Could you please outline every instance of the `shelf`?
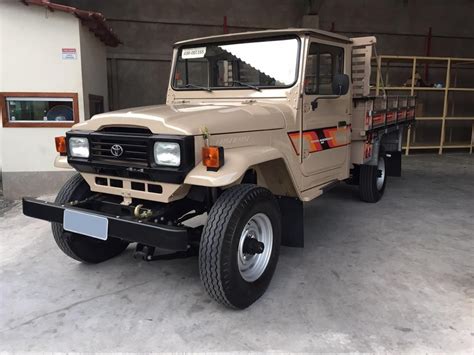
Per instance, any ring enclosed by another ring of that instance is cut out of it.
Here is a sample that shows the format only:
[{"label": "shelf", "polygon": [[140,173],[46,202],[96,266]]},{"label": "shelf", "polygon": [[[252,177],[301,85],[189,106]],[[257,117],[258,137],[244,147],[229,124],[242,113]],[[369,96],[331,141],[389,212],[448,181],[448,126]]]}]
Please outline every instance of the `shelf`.
[{"label": "shelf", "polygon": [[[416,117],[417,122],[418,121],[424,121],[439,120],[443,120],[443,117],[439,116],[437,117],[420,116]],[[469,121],[470,120],[474,120],[474,117],[451,117],[447,116],[449,117],[445,117],[445,120],[454,121],[465,120]]]},{"label": "shelf", "polygon": [[453,120],[451,121],[460,120],[474,120],[474,117],[451,117],[449,116],[444,119],[449,120]]},{"label": "shelf", "polygon": [[460,149],[471,148],[471,145],[470,144],[460,145],[448,145],[450,144],[446,145],[447,144],[443,145],[443,149],[447,148],[450,149]]},{"label": "shelf", "polygon": [[[457,82],[457,71],[454,72],[454,81],[451,74],[454,68],[462,66],[468,68],[474,65],[474,58],[438,57],[408,56],[382,55],[376,58],[376,67],[377,67],[375,84],[370,87],[377,95],[384,91],[391,92],[397,91],[414,93],[427,92],[435,92],[444,93],[439,98],[442,102],[443,109],[441,116],[433,116],[417,117],[417,121],[438,121],[440,129],[439,135],[440,139],[438,146],[431,143],[424,144],[416,143],[411,143],[412,132],[412,128],[408,126],[407,135],[407,144],[403,147],[407,156],[410,150],[438,150],[439,155],[443,153],[443,149],[468,149],[472,155],[474,142],[474,116],[463,117],[455,116],[448,116],[450,109],[450,102],[453,102],[455,95],[450,95],[450,93],[461,92],[469,92],[474,93],[474,88],[464,87],[449,87]],[[421,73],[421,68],[429,62],[434,62],[431,65],[439,69],[445,68],[446,72],[446,76],[443,82],[444,87],[426,87],[414,86],[416,82],[414,79],[415,73]],[[444,141],[448,125],[447,121],[472,121],[471,144],[463,142],[454,142],[448,143]],[[390,64],[398,62],[403,63],[403,67],[411,70],[409,82],[411,86],[383,86],[383,74],[382,69],[386,70],[385,77],[385,82],[389,84],[389,70],[392,68]]]},{"label": "shelf", "polygon": [[381,55],[379,56],[382,60],[385,59],[390,59],[391,61],[400,60],[406,61],[409,60],[413,61],[414,59],[418,60],[427,61],[446,61],[450,60],[452,62],[474,62],[474,58],[468,58],[446,57],[439,57],[417,56],[407,56],[385,55]]},{"label": "shelf", "polygon": [[[418,91],[447,91],[445,90],[456,92],[454,91],[463,92],[474,92],[474,88],[449,88],[447,89],[443,87],[444,88],[426,87],[414,87],[413,90]],[[413,89],[410,87],[403,86],[399,87],[396,87],[393,86],[389,87],[380,87],[379,90],[395,90],[400,91],[405,90],[410,91]],[[377,89],[374,87],[370,89]]]},{"label": "shelf", "polygon": [[[441,147],[439,146],[435,146],[425,145],[427,146],[422,145],[416,146],[418,145],[410,145],[409,149],[412,150],[412,149],[417,150],[422,150],[424,149],[429,150],[438,149]],[[467,144],[465,145],[443,145],[443,149],[447,148],[448,149],[470,149],[471,147],[471,145]],[[406,150],[407,147],[403,145],[402,149]]]},{"label": "shelf", "polygon": [[[437,146],[422,146],[424,145],[416,146],[410,145],[409,149],[411,150],[413,149],[417,150],[426,149],[438,149],[441,147]],[[408,148],[405,146],[404,146],[401,148],[405,150]]]},{"label": "shelf", "polygon": [[[379,90],[400,90],[400,91],[404,90],[411,91],[412,87],[403,86],[399,87],[396,87],[392,86],[390,87],[380,87]],[[443,88],[425,87],[415,87],[413,88],[414,90],[425,91],[444,91],[447,89]]]},{"label": "shelf", "polygon": [[444,118],[442,117],[425,117],[421,116],[423,117],[416,117],[415,120],[418,121],[426,121],[437,120],[441,120]]},{"label": "shelf", "polygon": [[474,92],[474,88],[449,88],[448,91],[452,91],[467,92]]}]

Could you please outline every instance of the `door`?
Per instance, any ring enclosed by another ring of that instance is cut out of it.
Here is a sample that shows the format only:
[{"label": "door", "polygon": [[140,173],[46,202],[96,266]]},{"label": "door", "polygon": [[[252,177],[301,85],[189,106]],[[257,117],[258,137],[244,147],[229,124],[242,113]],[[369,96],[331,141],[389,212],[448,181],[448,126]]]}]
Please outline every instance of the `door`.
[{"label": "door", "polygon": [[104,100],[103,96],[89,94],[89,119],[93,117],[94,115],[99,114],[104,112]]},{"label": "door", "polygon": [[303,185],[305,189],[336,179],[344,178],[347,166],[350,138],[350,114],[351,92],[339,97],[333,94],[332,84],[335,74],[343,74],[348,67],[345,56],[345,47],[315,42],[311,42],[308,50],[304,82],[303,109],[303,117],[302,121],[303,139],[302,171],[304,176]]}]

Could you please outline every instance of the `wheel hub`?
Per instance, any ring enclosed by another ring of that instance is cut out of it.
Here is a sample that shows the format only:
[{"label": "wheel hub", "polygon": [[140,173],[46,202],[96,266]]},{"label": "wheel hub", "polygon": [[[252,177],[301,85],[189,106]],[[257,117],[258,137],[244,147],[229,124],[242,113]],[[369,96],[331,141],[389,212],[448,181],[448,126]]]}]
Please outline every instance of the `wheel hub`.
[{"label": "wheel hub", "polygon": [[263,213],[258,213],[252,216],[243,229],[239,242],[238,252],[237,254],[239,271],[243,279],[248,282],[254,282],[264,273],[270,260],[273,244],[273,230],[271,222],[267,215]]},{"label": "wheel hub", "polygon": [[377,169],[377,175],[376,186],[378,191],[382,190],[385,180],[386,175],[385,168],[385,162],[383,158],[379,158]]},{"label": "wheel hub", "polygon": [[252,255],[259,254],[263,253],[264,249],[264,243],[260,242],[256,239],[253,237],[246,237],[244,241],[243,248],[243,253]]}]

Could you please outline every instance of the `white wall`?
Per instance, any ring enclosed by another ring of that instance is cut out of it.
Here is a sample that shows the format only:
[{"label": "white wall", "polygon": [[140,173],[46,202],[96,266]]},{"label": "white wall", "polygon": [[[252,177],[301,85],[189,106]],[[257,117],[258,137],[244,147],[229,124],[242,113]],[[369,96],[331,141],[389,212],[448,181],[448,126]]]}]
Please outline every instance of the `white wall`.
[{"label": "white wall", "polygon": [[[0,92],[72,92],[78,94],[79,121],[89,117],[88,93],[104,96],[104,107],[107,108],[107,78],[105,45],[97,38],[72,14],[59,11],[52,12],[42,7],[30,5],[26,6],[16,0],[0,1]],[[53,165],[56,154],[53,137],[64,134],[69,128],[34,128],[2,127],[0,131],[0,163],[4,172],[58,171]],[[77,60],[62,60],[62,48],[75,48],[77,52]]]},{"label": "white wall", "polygon": [[[0,2],[0,14],[1,38],[3,49],[0,53],[1,61],[0,74],[3,83],[0,91],[7,92],[77,92],[79,97],[79,116],[83,121],[84,113],[82,86],[81,63],[80,56],[75,60],[62,60],[62,48],[75,48],[80,52],[79,21],[73,15],[57,11],[53,12],[38,6],[26,6],[17,1]],[[14,128],[8,127],[2,129],[3,172],[40,171],[54,171],[53,162],[57,154],[54,147],[54,137],[63,134],[68,129],[62,128]]]},{"label": "white wall", "polygon": [[107,75],[107,71],[106,48],[104,44],[93,35],[86,26],[80,26],[81,57],[84,101],[84,114],[86,119],[90,118],[88,94],[92,94],[104,97],[104,110],[108,112],[108,98]]},{"label": "white wall", "polygon": [[[1,55],[1,53],[4,53],[3,46],[3,41],[4,33],[3,35],[4,30],[4,26],[2,25],[1,18],[2,15],[0,13],[0,91],[1,93],[3,89],[3,77],[2,73],[3,63],[3,55]],[[3,143],[2,145],[3,139],[3,130],[1,127],[2,123],[1,122],[1,111],[0,114],[0,174],[1,176],[2,167],[3,153],[2,155],[3,147]],[[1,181],[1,177],[0,175],[0,179]]]}]

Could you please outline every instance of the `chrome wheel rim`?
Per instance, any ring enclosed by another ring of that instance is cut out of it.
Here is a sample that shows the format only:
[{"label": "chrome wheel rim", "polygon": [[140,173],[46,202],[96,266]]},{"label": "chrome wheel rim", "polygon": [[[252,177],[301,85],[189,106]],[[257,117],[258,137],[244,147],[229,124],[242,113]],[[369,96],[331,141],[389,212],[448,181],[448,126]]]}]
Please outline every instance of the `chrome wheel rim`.
[{"label": "chrome wheel rim", "polygon": [[383,158],[379,158],[377,169],[378,169],[377,174],[381,176],[379,176],[377,177],[376,186],[378,191],[380,191],[383,187],[385,179],[386,174],[385,173],[385,161]]},{"label": "chrome wheel rim", "polygon": [[[267,215],[263,213],[258,213],[251,217],[244,227],[240,237],[238,249],[238,266],[240,274],[245,281],[249,282],[253,282],[260,278],[265,271],[269,263],[272,251],[273,243],[273,230],[271,222]],[[244,244],[247,238],[252,238],[263,244],[263,251],[260,253],[250,254],[245,252]]]}]

